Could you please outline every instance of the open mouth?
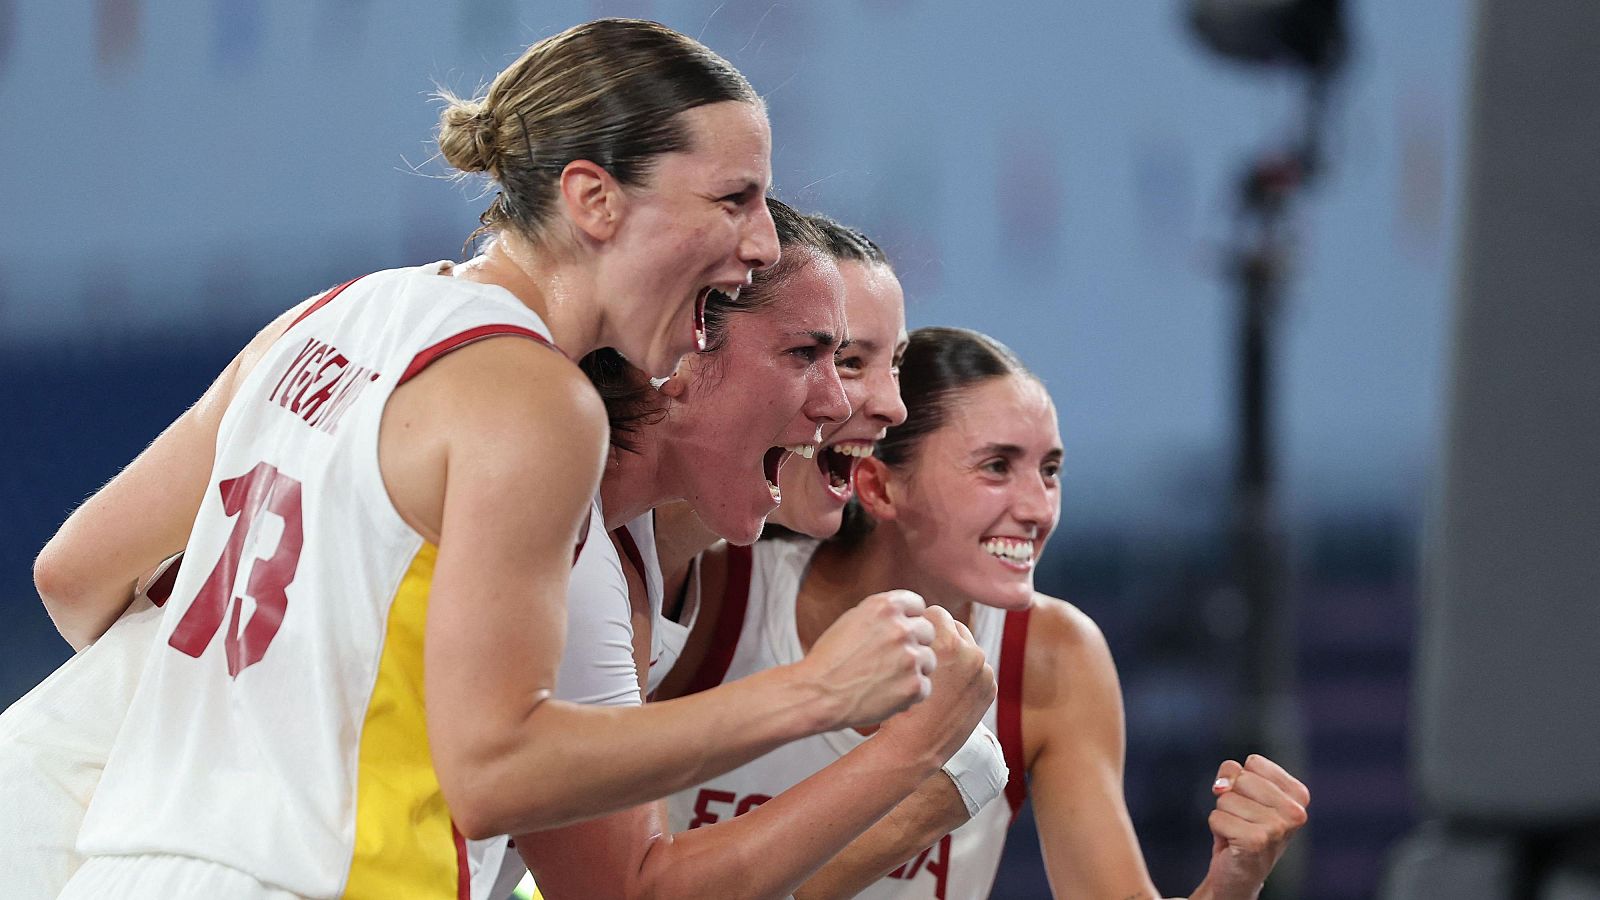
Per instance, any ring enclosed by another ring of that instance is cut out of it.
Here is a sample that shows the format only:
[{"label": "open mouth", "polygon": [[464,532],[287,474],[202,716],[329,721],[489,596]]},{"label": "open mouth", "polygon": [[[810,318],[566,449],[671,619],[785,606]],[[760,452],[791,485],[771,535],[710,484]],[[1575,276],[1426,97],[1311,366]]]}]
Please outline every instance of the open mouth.
[{"label": "open mouth", "polygon": [[707,287],[697,295],[695,303],[693,323],[693,330],[696,352],[704,352],[707,348],[707,335],[705,325],[705,309],[711,294],[714,293],[714,289]]},{"label": "open mouth", "polygon": [[734,303],[737,299],[740,289],[736,287],[729,291],[712,286],[706,286],[697,294],[695,302],[693,327],[696,351],[701,352],[708,350],[708,337],[705,314],[708,303],[714,301],[727,305]]},{"label": "open mouth", "polygon": [[1020,571],[1028,571],[1032,569],[1035,561],[1035,545],[1032,539],[1013,537],[988,537],[979,542],[983,550],[1008,568]]},{"label": "open mouth", "polygon": [[769,491],[775,503],[781,503],[781,491],[779,485],[780,472],[783,465],[792,454],[808,459],[815,457],[818,449],[816,444],[798,444],[781,447],[773,446],[763,456],[763,471]]},{"label": "open mouth", "polygon": [[780,471],[790,452],[786,447],[772,447],[763,455],[763,473],[766,480],[768,489],[774,503],[781,503],[781,491],[778,484]]},{"label": "open mouth", "polygon": [[856,440],[842,442],[826,447],[817,456],[816,462],[828,492],[841,502],[848,501],[853,492],[852,481],[854,472],[861,460],[872,454],[873,444],[869,441]]}]

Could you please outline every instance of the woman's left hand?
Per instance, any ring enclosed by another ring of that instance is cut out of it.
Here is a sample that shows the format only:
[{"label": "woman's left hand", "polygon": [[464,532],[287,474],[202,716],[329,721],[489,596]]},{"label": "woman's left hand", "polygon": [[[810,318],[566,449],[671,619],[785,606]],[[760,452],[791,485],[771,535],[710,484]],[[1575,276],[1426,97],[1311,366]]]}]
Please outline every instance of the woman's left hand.
[{"label": "woman's left hand", "polygon": [[1307,822],[1308,789],[1278,764],[1260,755],[1250,755],[1242,766],[1232,759],[1222,763],[1212,789],[1218,802],[1207,820],[1214,837],[1211,865],[1203,889],[1194,895],[1218,898],[1255,898],[1295,832]]}]

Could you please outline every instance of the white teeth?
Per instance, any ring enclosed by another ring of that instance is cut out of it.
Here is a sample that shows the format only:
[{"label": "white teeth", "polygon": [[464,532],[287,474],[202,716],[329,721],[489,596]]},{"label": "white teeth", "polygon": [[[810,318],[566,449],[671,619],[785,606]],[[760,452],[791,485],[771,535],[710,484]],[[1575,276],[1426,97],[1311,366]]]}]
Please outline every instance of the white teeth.
[{"label": "white teeth", "polygon": [[982,548],[988,553],[997,557],[1021,563],[1030,563],[1034,556],[1034,547],[1031,541],[1000,538],[991,538],[981,543]]},{"label": "white teeth", "polygon": [[835,452],[845,455],[858,458],[866,458],[873,455],[873,445],[869,443],[848,443],[835,445],[829,448]]},{"label": "white teeth", "polygon": [[812,459],[816,452],[816,445],[812,444],[798,444],[786,446],[784,449],[806,459]]}]

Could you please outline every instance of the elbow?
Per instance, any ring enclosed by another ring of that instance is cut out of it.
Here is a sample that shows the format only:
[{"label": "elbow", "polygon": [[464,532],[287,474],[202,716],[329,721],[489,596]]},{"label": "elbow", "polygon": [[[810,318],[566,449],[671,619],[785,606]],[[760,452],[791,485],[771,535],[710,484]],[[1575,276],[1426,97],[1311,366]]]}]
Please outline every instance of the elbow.
[{"label": "elbow", "polygon": [[436,764],[436,774],[454,827],[467,840],[480,840],[501,835],[521,833],[505,812],[508,807],[505,796],[497,797],[491,789],[491,779],[465,774],[452,777],[449,767]]},{"label": "elbow", "polygon": [[88,582],[70,563],[57,545],[57,541],[53,540],[43,548],[34,562],[33,577],[35,588],[46,610],[62,636],[76,649],[81,649],[99,636],[87,626],[77,623],[74,611],[84,606],[83,599],[89,592]]},{"label": "elbow", "polygon": [[33,565],[33,579],[38,594],[47,607],[68,606],[76,584],[73,574],[62,558],[62,554],[56,547],[55,540],[51,541],[40,552]]},{"label": "elbow", "polygon": [[519,832],[501,811],[503,804],[496,804],[493,797],[488,792],[467,787],[450,791],[446,786],[441,772],[441,785],[454,827],[467,840],[479,840]]},{"label": "elbow", "polygon": [[477,807],[466,807],[450,804],[452,822],[463,837],[468,840],[482,840],[508,833],[508,829],[498,828],[493,818]]},{"label": "elbow", "polygon": [[522,784],[523,792],[515,794],[495,785],[495,779],[485,776],[487,766],[475,776],[449,779],[443,769],[436,769],[453,825],[468,840],[479,840],[498,836],[542,831],[565,826],[585,817],[584,812],[577,804],[559,797],[550,797],[540,790],[528,791],[531,785]]}]

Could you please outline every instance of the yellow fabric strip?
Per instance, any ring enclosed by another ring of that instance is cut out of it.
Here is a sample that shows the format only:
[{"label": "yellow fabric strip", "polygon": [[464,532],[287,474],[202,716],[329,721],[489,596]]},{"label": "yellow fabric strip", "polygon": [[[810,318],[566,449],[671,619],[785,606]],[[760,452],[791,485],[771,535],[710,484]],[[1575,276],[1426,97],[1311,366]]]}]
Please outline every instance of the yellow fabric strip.
[{"label": "yellow fabric strip", "polygon": [[356,828],[353,854],[345,896],[351,898],[458,897],[459,877],[454,829],[434,771],[427,736],[424,704],[423,651],[428,601],[437,548],[426,542],[412,561],[391,605],[378,673],[361,734],[358,762]]}]

